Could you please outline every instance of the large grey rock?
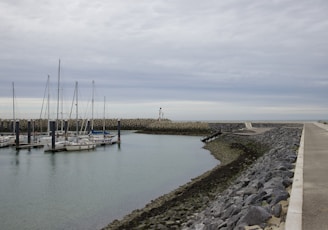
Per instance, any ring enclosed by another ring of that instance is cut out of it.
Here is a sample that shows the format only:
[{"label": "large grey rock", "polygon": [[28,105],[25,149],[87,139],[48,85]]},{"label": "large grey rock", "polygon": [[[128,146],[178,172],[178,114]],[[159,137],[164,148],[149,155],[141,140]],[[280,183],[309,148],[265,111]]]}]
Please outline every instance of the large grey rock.
[{"label": "large grey rock", "polygon": [[273,216],[268,212],[266,208],[258,206],[251,206],[248,210],[245,216],[241,217],[241,218],[238,223],[237,226],[243,226],[256,225],[260,225],[264,223],[267,223],[265,222]]},{"label": "large grey rock", "polygon": [[286,188],[290,186],[293,182],[293,180],[289,178],[284,178],[282,182],[282,183],[285,187]]},{"label": "large grey rock", "polygon": [[287,200],[289,197],[290,196],[288,192],[284,190],[274,189],[273,192],[273,198],[270,204],[272,205],[276,205],[278,203],[283,200]]},{"label": "large grey rock", "polygon": [[279,218],[281,214],[282,210],[282,205],[278,203],[279,204],[275,204],[277,205],[273,206],[272,210],[272,214],[276,217]]},{"label": "large grey rock", "polygon": [[241,211],[241,207],[234,204],[235,205],[232,205],[226,210],[221,218],[224,220],[226,220],[226,219],[231,217],[231,216],[236,214],[240,212]]}]

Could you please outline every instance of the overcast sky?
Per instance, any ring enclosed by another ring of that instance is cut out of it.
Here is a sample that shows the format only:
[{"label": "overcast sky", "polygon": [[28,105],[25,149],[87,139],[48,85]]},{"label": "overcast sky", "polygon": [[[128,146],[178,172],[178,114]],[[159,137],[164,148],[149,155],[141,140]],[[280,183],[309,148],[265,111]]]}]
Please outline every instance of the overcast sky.
[{"label": "overcast sky", "polygon": [[89,116],[92,96],[92,80],[95,81],[96,116],[103,116],[103,101],[106,96],[106,118],[157,118],[159,108],[163,107],[164,117],[175,120],[279,120],[328,119],[328,1],[324,0],[231,0],[227,1],[207,0],[202,1],[190,0],[55,0],[0,0],[0,118],[12,118],[12,82],[15,83],[15,100],[16,116],[23,118],[38,118],[41,114],[42,102],[49,73],[50,77],[51,117],[56,113],[58,64],[61,58],[61,89],[63,100],[63,112],[66,117],[71,108],[75,81],[79,83],[79,109],[81,116]]}]

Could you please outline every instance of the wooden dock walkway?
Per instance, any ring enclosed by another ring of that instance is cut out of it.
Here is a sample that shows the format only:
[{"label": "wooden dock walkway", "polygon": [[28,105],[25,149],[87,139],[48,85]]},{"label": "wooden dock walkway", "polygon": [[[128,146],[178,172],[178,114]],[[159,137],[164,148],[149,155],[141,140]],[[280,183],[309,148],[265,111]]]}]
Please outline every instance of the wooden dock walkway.
[{"label": "wooden dock walkway", "polygon": [[206,138],[201,139],[201,141],[206,143],[207,142],[211,141],[211,140],[216,138],[217,137],[222,134],[221,130],[219,131],[218,131],[214,133],[209,136],[205,137]]},{"label": "wooden dock walkway", "polygon": [[21,144],[18,146],[16,146],[16,150],[22,149],[37,148],[41,148],[45,145],[38,143],[34,143],[30,144]]}]

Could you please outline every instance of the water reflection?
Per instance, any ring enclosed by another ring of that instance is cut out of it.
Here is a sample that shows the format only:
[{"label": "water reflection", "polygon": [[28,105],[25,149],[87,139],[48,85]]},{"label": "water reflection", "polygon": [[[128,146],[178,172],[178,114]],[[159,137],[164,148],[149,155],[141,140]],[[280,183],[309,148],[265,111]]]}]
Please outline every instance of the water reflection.
[{"label": "water reflection", "polygon": [[19,159],[19,150],[16,150],[15,155],[14,153],[14,157],[12,163],[12,164],[18,166],[20,162]]},{"label": "water reflection", "polygon": [[56,157],[55,153],[51,153],[49,158],[50,160],[50,164],[52,173],[55,174],[56,172]]}]

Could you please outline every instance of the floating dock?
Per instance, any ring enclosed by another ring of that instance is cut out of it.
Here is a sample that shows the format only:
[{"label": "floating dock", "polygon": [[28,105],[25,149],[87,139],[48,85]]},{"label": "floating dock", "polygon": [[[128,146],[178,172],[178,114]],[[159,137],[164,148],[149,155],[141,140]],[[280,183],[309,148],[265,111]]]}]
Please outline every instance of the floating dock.
[{"label": "floating dock", "polygon": [[37,148],[41,148],[45,145],[38,143],[35,143],[31,144],[21,144],[17,146],[16,145],[16,150],[22,149]]}]

